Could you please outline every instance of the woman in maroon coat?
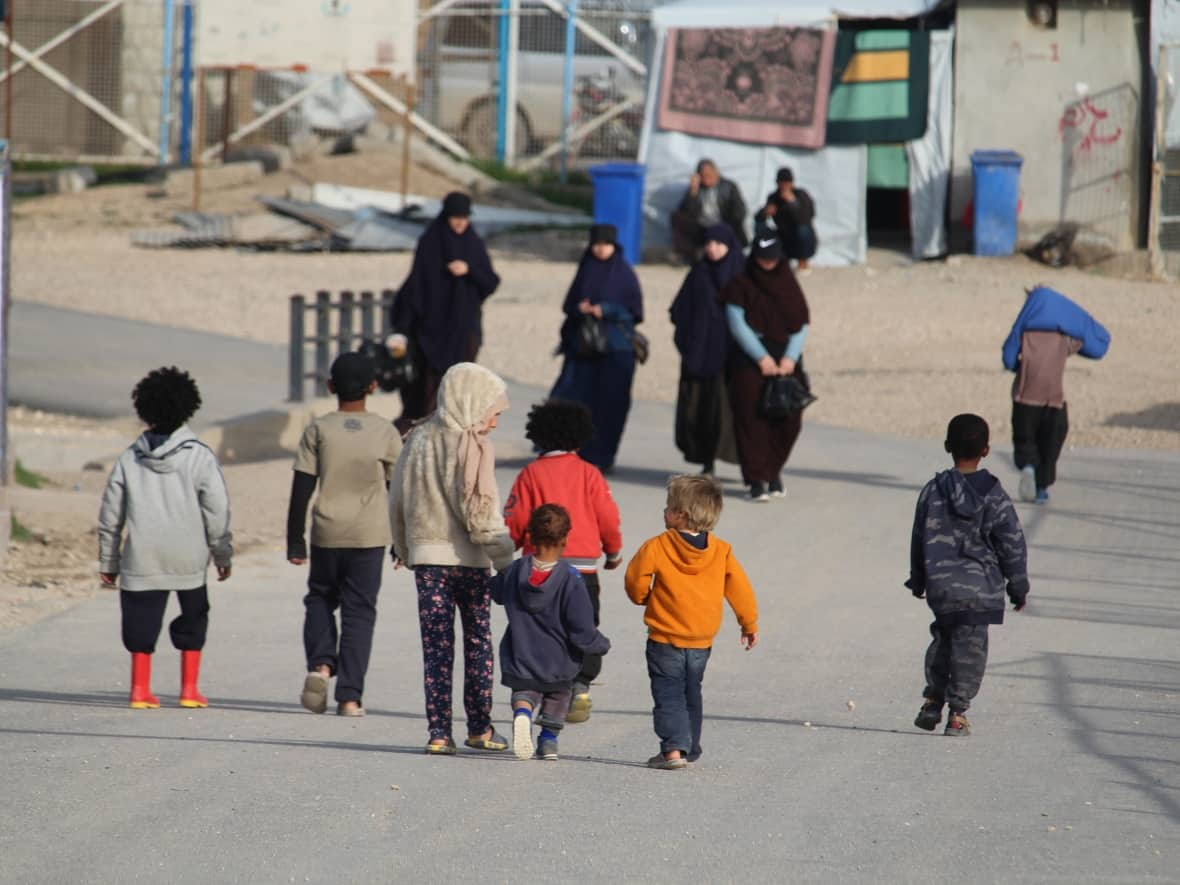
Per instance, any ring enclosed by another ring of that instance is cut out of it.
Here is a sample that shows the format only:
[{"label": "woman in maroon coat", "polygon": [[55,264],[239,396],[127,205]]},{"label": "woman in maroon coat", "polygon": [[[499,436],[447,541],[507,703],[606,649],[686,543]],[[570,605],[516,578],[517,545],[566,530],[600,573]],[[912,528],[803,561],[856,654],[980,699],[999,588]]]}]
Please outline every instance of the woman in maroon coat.
[{"label": "woman in maroon coat", "polygon": [[728,385],[743,481],[749,486],[751,500],[760,502],[785,495],[780,475],[801,429],[801,412],[797,410],[784,419],[770,420],[760,415],[759,406],[765,379],[777,375],[794,375],[806,385],[802,369],[802,352],[810,322],[808,305],[787,260],[783,259],[778,237],[757,238],[743,272],[726,284],[720,296],[726,307],[726,320],[737,347],[732,349],[728,370]]}]

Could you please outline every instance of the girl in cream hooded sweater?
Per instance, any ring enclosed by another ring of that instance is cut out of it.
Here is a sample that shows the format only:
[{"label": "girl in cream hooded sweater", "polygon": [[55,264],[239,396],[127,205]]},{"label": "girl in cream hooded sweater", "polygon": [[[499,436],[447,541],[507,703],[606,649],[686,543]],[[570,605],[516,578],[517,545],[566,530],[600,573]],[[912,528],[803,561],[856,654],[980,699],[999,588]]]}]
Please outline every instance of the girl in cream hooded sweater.
[{"label": "girl in cream hooded sweater", "polygon": [[452,677],[455,609],[459,611],[464,631],[464,704],[468,728],[467,747],[484,750],[506,750],[509,742],[492,728],[493,652],[490,618],[490,565],[501,571],[512,562],[514,546],[502,517],[494,473],[494,450],[488,437],[508,403],[505,383],[491,371],[472,363],[458,363],[445,373],[438,388],[436,411],[410,431],[396,467],[390,491],[390,512],[396,558],[415,572],[424,663],[424,684],[430,740],[426,752],[451,755],[457,751],[452,736]]}]

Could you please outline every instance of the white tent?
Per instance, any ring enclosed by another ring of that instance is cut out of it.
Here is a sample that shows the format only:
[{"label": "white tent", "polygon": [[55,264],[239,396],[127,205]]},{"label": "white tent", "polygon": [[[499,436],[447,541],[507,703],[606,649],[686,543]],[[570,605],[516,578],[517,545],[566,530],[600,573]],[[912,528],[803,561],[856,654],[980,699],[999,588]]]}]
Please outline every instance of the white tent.
[{"label": "white tent", "polygon": [[[835,6],[813,6],[763,0],[681,0],[656,8],[653,13],[656,38],[639,159],[646,167],[644,245],[657,246],[670,244],[669,215],[677,206],[698,160],[705,157],[715,160],[723,175],[739,184],[752,213],[774,186],[775,171],[781,166],[791,166],[797,182],[811,193],[817,204],[816,229],[821,244],[814,263],[826,265],[845,265],[863,262],[866,252],[865,202],[867,169],[867,146],[831,146],[816,150],[795,149],[721,140],[655,128],[667,30],[675,28],[700,28],[800,26],[835,28],[837,18],[910,18],[926,14],[938,5],[938,0],[834,0]],[[951,62],[951,33],[932,31],[930,58],[930,101],[927,133],[907,146],[910,169],[911,222],[915,258],[945,254],[944,210],[950,166],[952,113]]]}]

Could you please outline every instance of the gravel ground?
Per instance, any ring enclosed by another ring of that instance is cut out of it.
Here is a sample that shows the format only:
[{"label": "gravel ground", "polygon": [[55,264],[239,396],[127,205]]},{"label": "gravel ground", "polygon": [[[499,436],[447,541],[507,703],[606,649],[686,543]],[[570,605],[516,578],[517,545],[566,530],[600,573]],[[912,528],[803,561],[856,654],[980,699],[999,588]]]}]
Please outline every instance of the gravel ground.
[{"label": "gravel ground", "polygon": [[[1071,413],[1071,446],[1180,449],[1180,396],[1176,392],[1180,355],[1173,332],[1180,326],[1180,287],[1110,279],[1070,269],[1054,271],[1023,259],[981,259],[967,256],[916,264],[896,253],[873,250],[868,266],[836,269],[817,268],[802,280],[814,318],[805,359],[820,401],[808,411],[810,420],[918,438],[939,438],[950,415],[967,409],[986,416],[998,441],[1009,437],[1009,375],[1000,367],[1000,345],[1023,299],[1022,287],[1045,281],[1080,301],[1108,326],[1115,342],[1104,362],[1071,359],[1066,381]],[[14,253],[16,298],[274,342],[287,341],[289,295],[324,289],[382,290],[400,285],[409,267],[410,255],[274,254],[211,250],[142,250],[129,245],[126,229],[73,228],[50,234],[17,222]],[[519,381],[546,386],[557,376],[558,362],[551,356],[560,323],[560,306],[581,244],[569,235],[518,234],[493,243],[494,260],[504,282],[485,309],[485,344],[480,361]],[[670,401],[675,397],[678,365],[666,312],[686,271],[665,264],[639,267],[648,312],[644,330],[652,340],[652,358],[637,374],[635,393],[640,398]]]}]

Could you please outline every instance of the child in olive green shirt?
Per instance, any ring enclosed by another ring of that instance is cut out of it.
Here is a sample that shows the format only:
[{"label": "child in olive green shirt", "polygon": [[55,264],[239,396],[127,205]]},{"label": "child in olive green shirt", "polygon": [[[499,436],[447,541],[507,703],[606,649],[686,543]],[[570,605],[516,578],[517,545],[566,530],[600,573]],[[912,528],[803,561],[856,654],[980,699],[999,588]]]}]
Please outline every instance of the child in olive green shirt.
[{"label": "child in olive green shirt", "polygon": [[[288,522],[288,561],[299,566],[308,560],[304,534],[307,507],[318,480],[320,490],[313,509],[310,564],[303,636],[308,670],[300,700],[304,707],[317,714],[326,711],[329,678],[337,676],[335,695],[338,716],[363,716],[362,695],[370,653],[385,550],[390,546],[392,538],[385,493],[403,443],[391,422],[364,410],[366,398],[375,388],[375,370],[370,359],[358,353],[346,353],[333,362],[329,387],[337,396],[339,409],[314,421],[303,434],[296,457]],[[341,609],[341,630],[337,630],[335,611]]]}]

